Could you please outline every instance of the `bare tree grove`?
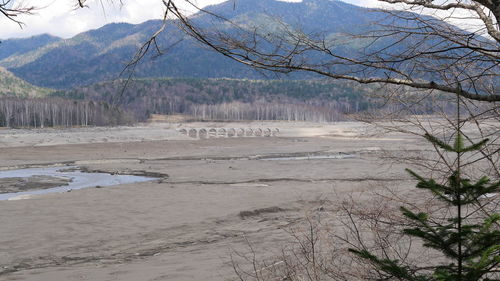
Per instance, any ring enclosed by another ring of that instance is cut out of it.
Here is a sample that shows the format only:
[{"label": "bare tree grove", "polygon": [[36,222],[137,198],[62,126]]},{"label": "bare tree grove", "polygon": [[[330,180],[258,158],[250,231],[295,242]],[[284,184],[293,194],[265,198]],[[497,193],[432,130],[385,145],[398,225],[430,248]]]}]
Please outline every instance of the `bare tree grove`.
[{"label": "bare tree grove", "polygon": [[90,101],[76,101],[58,98],[33,98],[29,99],[15,98],[0,98],[0,127],[21,127],[25,128],[30,127],[36,128],[51,127],[92,126],[101,126],[127,124],[133,122],[132,116],[126,112],[117,108],[111,107],[105,103],[98,103]]},{"label": "bare tree grove", "polygon": [[323,107],[298,104],[250,103],[233,102],[231,103],[225,103],[210,105],[203,104],[201,105],[192,105],[190,109],[190,114],[200,119],[225,120],[273,120],[296,121],[325,122],[329,122],[345,120],[346,116],[343,112],[331,107],[323,106]]}]

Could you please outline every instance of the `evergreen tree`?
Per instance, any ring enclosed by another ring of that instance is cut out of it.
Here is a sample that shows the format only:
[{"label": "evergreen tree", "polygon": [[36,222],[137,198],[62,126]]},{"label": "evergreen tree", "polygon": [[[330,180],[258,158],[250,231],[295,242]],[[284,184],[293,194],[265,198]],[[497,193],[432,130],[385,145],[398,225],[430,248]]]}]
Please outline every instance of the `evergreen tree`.
[{"label": "evergreen tree", "polygon": [[463,165],[461,161],[463,154],[477,152],[488,143],[488,138],[466,146],[464,142],[464,136],[461,130],[460,110],[458,110],[458,119],[455,130],[454,144],[449,144],[430,134],[426,134],[425,138],[437,148],[445,153],[452,153],[455,157],[455,165],[449,172],[447,182],[442,185],[433,179],[428,179],[409,169],[406,171],[418,181],[417,188],[429,191],[440,201],[455,212],[451,218],[441,219],[424,212],[414,212],[404,207],[399,208],[403,215],[409,222],[410,226],[403,229],[404,234],[420,239],[425,247],[433,249],[441,253],[443,257],[442,261],[432,261],[430,266],[423,267],[405,265],[400,261],[385,257],[380,257],[366,249],[349,249],[354,253],[374,266],[379,274],[379,280],[443,281],[452,280],[466,281],[483,280],[499,280],[498,268],[500,261],[500,233],[499,229],[500,215],[497,208],[494,212],[487,212],[479,218],[477,214],[481,214],[485,203],[492,196],[497,196],[500,188],[500,181],[492,182],[488,177],[484,176],[475,181],[465,177],[462,171]]}]

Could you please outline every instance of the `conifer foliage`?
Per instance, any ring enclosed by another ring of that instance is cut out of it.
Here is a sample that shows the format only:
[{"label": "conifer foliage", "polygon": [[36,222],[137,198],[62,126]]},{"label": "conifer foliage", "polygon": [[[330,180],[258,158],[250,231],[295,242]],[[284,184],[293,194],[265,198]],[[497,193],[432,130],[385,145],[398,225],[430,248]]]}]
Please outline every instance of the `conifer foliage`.
[{"label": "conifer foliage", "polygon": [[367,249],[350,249],[351,252],[373,265],[377,270],[379,280],[445,281],[450,280],[468,281],[481,280],[499,280],[498,268],[500,261],[500,233],[499,229],[500,215],[497,208],[494,212],[484,211],[484,205],[496,199],[500,186],[500,181],[493,182],[486,176],[481,177],[477,180],[466,178],[462,171],[461,159],[464,154],[477,152],[488,143],[488,138],[469,145],[464,145],[464,136],[457,125],[454,143],[449,144],[430,134],[424,135],[427,140],[444,153],[451,153],[455,158],[455,166],[449,171],[448,180],[442,184],[433,179],[428,179],[411,170],[407,169],[408,173],[418,181],[417,188],[429,191],[454,214],[450,218],[442,219],[423,212],[416,212],[404,207],[400,208],[402,214],[409,222],[403,230],[404,234],[421,240],[424,247],[430,248],[440,253],[442,260],[431,261],[432,266],[418,267],[412,267],[404,264],[397,260],[385,257],[381,258]]}]

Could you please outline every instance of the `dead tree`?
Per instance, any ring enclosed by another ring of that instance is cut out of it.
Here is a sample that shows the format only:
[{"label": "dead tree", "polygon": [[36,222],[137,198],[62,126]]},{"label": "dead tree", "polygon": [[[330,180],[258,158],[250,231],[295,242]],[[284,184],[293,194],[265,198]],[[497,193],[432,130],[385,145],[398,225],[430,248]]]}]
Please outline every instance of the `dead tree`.
[{"label": "dead tree", "polygon": [[[178,7],[176,1],[164,1],[167,12],[179,19],[181,28],[201,43],[230,58],[252,67],[285,73],[300,71],[311,72],[327,78],[352,80],[361,83],[383,83],[408,86],[413,88],[439,91],[457,94],[467,99],[488,102],[500,101],[498,90],[500,49],[500,34],[498,21],[500,17],[500,4],[495,1],[448,1],[444,3],[437,1],[403,0],[382,0],[383,2],[398,5],[399,9],[373,10],[383,14],[373,28],[366,32],[355,34],[346,34],[340,39],[329,39],[319,35],[305,33],[298,27],[276,20],[277,31],[273,33],[255,26],[242,26],[200,8],[200,12],[212,16],[218,23],[223,22],[225,26],[231,26],[230,30],[213,27],[209,29],[198,26],[195,20],[185,15]],[[464,30],[448,23],[446,19],[457,17],[459,13],[467,13],[467,18],[463,22],[469,21],[473,18],[482,23],[480,28],[472,30]],[[368,43],[368,47],[354,52],[350,55],[341,54],[334,48],[349,40],[363,40]],[[422,11],[434,10],[433,17]],[[195,7],[195,3],[185,0]]]}]

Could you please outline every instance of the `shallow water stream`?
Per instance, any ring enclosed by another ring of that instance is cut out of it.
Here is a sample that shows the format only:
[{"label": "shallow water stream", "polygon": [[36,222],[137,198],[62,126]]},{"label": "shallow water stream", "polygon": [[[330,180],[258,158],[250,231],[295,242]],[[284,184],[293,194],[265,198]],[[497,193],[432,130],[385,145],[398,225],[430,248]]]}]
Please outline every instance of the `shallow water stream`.
[{"label": "shallow water stream", "polygon": [[77,167],[71,166],[73,167],[59,167],[35,168],[0,171],[0,179],[5,178],[29,178],[35,176],[45,176],[62,178],[66,178],[71,180],[68,185],[59,186],[46,189],[35,189],[27,191],[11,193],[6,193],[0,194],[0,200],[12,200],[29,198],[32,195],[62,192],[90,187],[103,186],[108,186],[155,180],[155,178],[129,175],[114,175],[106,173],[87,173],[79,171]]}]

